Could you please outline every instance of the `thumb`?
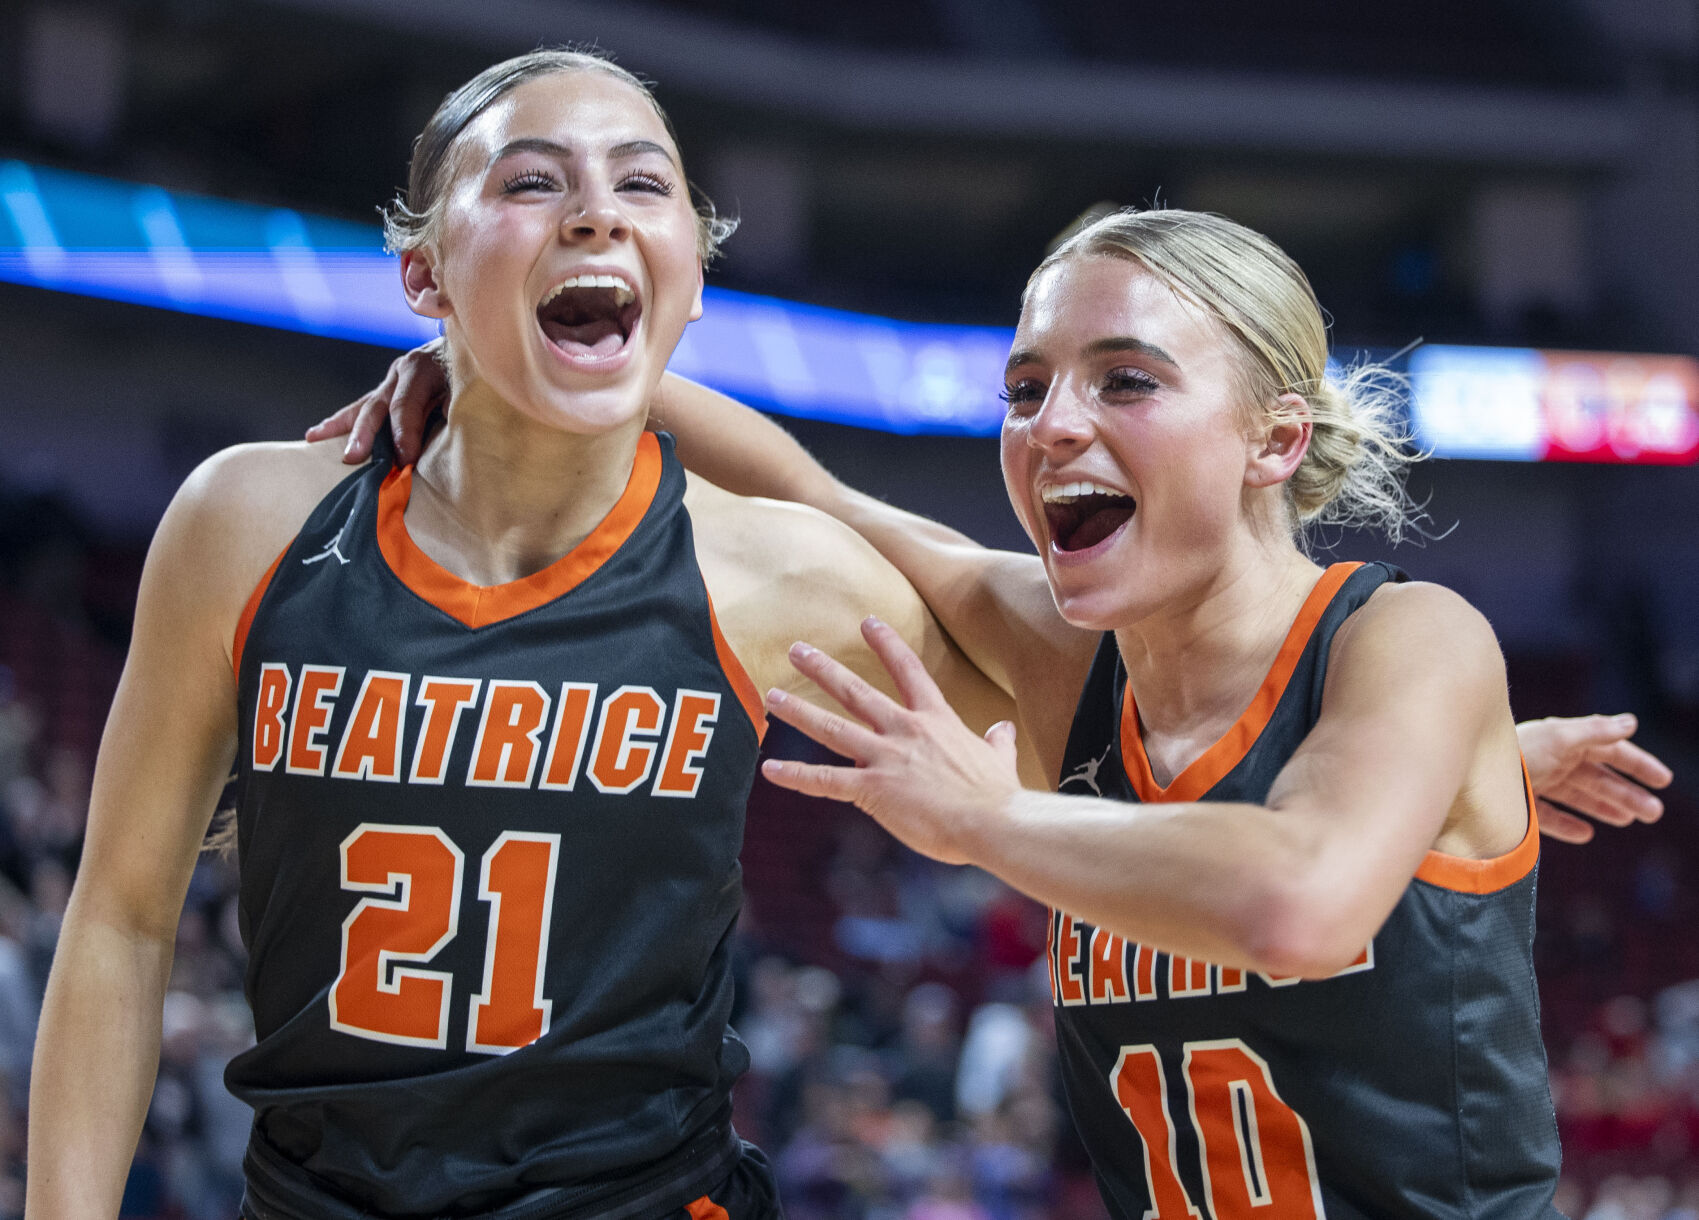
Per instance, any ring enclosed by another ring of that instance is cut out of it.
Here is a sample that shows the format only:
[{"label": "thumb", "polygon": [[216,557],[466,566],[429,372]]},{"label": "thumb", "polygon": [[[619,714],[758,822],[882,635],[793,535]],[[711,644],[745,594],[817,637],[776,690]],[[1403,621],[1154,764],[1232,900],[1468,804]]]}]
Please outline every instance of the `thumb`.
[{"label": "thumb", "polygon": [[993,748],[1001,760],[1011,767],[1016,765],[1017,752],[1016,739],[1016,726],[1012,721],[1002,720],[990,727],[985,734],[985,739]]}]

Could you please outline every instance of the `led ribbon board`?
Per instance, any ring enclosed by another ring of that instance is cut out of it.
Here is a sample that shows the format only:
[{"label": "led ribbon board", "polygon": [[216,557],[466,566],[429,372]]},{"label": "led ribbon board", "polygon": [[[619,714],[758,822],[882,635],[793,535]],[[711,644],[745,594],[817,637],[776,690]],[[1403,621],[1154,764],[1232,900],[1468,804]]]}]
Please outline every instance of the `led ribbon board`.
[{"label": "led ribbon board", "polygon": [[[0,160],[0,280],[398,348],[411,347],[436,336],[436,323],[412,314],[403,301],[395,259],[383,252],[379,227]],[[917,324],[708,287],[703,318],[688,326],[671,362],[673,370],[776,413],[904,433],[996,434],[1004,411],[996,396],[1012,332],[1002,328]],[[1574,460],[1673,464],[1699,462],[1699,362],[1686,357],[1428,346],[1411,355],[1412,420],[1419,442],[1437,456],[1522,460]]]},{"label": "led ribbon board", "polygon": [[1418,441],[1439,456],[1515,460],[1582,461],[1647,464],[1692,464],[1699,460],[1699,362],[1689,357],[1434,345],[1419,348],[1409,360],[1413,422]]},{"label": "led ribbon board", "polygon": [[[0,280],[405,349],[435,337],[437,324],[411,313],[404,302],[395,258],[384,252],[378,227],[0,160]],[[996,396],[1012,333],[1000,328],[915,324],[709,287],[703,318],[689,325],[670,365],[677,372],[774,412],[903,433],[995,434],[1004,410]]]}]

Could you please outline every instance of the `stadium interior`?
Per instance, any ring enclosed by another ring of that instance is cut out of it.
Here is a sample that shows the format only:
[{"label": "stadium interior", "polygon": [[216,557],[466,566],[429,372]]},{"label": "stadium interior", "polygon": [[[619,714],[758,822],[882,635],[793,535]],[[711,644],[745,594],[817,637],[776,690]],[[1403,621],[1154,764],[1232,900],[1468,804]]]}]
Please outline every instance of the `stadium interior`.
[{"label": "stadium interior", "polygon": [[[0,1218],[22,1214],[24,1130],[32,1038],[58,924],[80,849],[91,766],[127,639],[147,539],[177,484],[209,453],[236,442],[289,438],[376,383],[400,347],[40,285],[24,269],[30,242],[18,174],[62,171],[376,228],[377,208],[395,196],[414,134],[446,92],[478,69],[538,45],[594,44],[657,84],[695,183],[742,224],[708,282],[735,293],[920,325],[1008,329],[1027,273],[1082,214],[1136,204],[1216,211],[1268,233],[1307,271],[1332,320],[1336,354],[1420,345],[1587,354],[1600,368],[1624,352],[1699,370],[1699,8],[1692,0],[11,0],[0,8]],[[1410,489],[1427,514],[1421,537],[1394,548],[1373,538],[1331,530],[1318,553],[1387,559],[1453,588],[1491,618],[1520,718],[1634,710],[1642,741],[1677,773],[1662,822],[1603,829],[1585,846],[1545,841],[1535,953],[1565,1161],[1559,1208],[1589,1220],[1699,1218],[1699,371],[1684,374],[1690,438],[1668,455],[1619,446],[1605,460],[1517,460],[1438,445]],[[744,850],[747,897],[735,1021],[755,1056],[736,1101],[739,1127],[774,1156],[792,1216],[1041,1220],[1103,1213],[1059,1097],[1049,1031],[1043,911],[987,876],[930,863],[897,845],[855,811],[757,783]],[[159,1080],[124,1216],[209,1220],[234,1215],[249,1112],[223,1090],[223,1062],[250,1039],[231,861],[209,856],[197,872],[179,935]],[[788,409],[780,375],[758,400],[851,482],[991,543],[1021,549],[998,475],[996,439],[969,429],[886,431]],[[1600,429],[1631,405],[1594,403]]]}]

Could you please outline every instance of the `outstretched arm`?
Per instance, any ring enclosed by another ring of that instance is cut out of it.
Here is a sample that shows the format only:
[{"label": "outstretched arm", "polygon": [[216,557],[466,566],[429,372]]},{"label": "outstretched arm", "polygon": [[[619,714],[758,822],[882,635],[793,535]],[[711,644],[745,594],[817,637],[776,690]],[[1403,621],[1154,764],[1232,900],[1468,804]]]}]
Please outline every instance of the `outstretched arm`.
[{"label": "outstretched arm", "polygon": [[979,865],[1036,899],[1118,934],[1198,959],[1285,975],[1326,976],[1348,964],[1372,938],[1432,846],[1468,846],[1482,858],[1505,853],[1526,833],[1529,817],[1496,645],[1483,620],[1452,596],[1430,586],[1404,586],[1382,605],[1371,604],[1347,644],[1335,649],[1322,716],[1260,804],[1215,802],[1143,805],[1023,789],[1015,773],[1009,729],[996,727],[982,739],[955,719],[911,653],[883,624],[869,623],[866,636],[897,680],[901,703],[876,692],[817,651],[798,645],[792,660],[850,711],[851,717],[829,716],[783,692],[769,704],[774,713],[856,763],[852,768],[769,760],[765,773],[779,785],[855,802],[913,848],[946,861]]},{"label": "outstretched arm", "polygon": [[[651,410],[651,423],[674,432],[687,467],[731,491],[809,504],[847,523],[876,547],[912,583],[953,639],[980,670],[1021,701],[1030,721],[1042,723],[1068,716],[1096,638],[1067,625],[1054,609],[1037,557],[989,550],[958,532],[855,491],[835,479],[777,424],[740,403],[675,375],[666,375]],[[1670,783],[1668,767],[1631,743],[1633,716],[1530,720],[1517,728],[1537,794],[1542,832],[1563,842],[1587,842],[1594,829],[1581,815],[1616,827],[1660,817],[1663,805],[1649,790]],[[440,340],[397,357],[381,383],[308,431],[307,440],[348,435],[345,462],[365,461],[378,432],[388,423],[403,464],[417,459],[431,414],[446,401],[447,382],[436,356]]]}]

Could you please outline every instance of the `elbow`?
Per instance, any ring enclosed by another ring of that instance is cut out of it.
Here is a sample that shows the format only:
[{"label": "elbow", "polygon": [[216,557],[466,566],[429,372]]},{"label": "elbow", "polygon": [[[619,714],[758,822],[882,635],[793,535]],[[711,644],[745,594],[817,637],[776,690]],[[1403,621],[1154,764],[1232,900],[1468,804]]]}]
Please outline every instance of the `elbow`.
[{"label": "elbow", "polygon": [[1360,962],[1380,924],[1334,880],[1298,877],[1289,879],[1271,878],[1248,892],[1248,900],[1242,904],[1238,940],[1252,969],[1272,976],[1314,979],[1334,976]]}]

